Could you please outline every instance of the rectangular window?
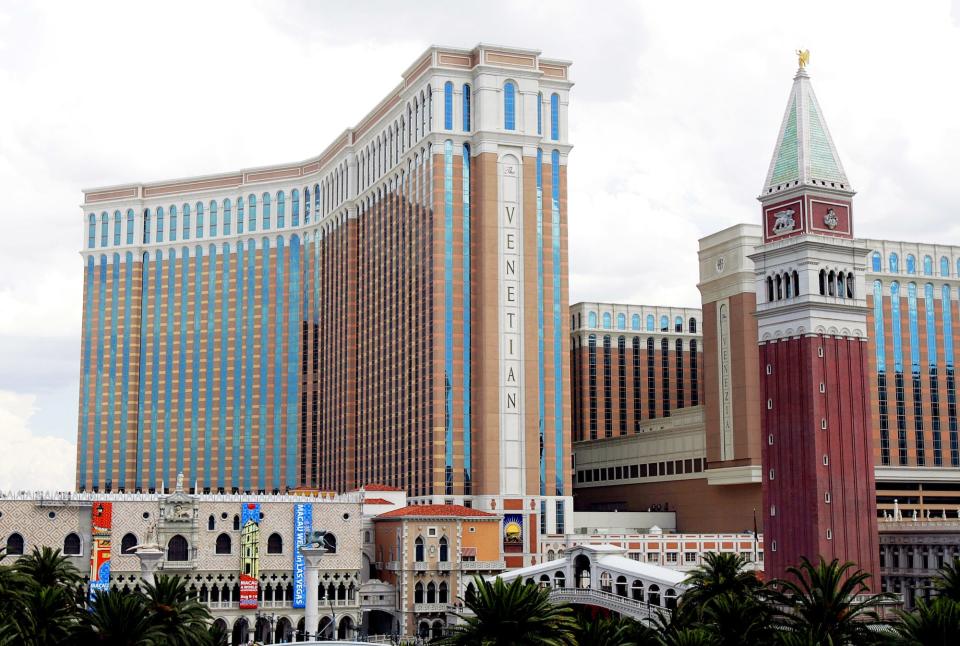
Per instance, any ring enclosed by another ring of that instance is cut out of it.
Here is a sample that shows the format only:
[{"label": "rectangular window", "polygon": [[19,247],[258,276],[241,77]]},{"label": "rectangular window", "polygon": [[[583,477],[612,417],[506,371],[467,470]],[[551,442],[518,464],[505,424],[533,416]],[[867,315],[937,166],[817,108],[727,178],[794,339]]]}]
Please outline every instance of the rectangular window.
[{"label": "rectangular window", "polygon": [[556,500],[556,534],[565,534],[565,523],[564,502],[561,500]]}]

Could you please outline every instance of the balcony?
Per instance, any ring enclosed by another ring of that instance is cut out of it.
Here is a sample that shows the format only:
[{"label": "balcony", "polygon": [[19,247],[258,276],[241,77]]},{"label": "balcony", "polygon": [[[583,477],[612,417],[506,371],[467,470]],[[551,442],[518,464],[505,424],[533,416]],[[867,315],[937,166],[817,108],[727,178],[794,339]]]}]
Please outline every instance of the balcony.
[{"label": "balcony", "polygon": [[441,571],[450,571],[453,569],[453,565],[451,561],[441,561],[436,563],[436,570]]},{"label": "balcony", "polygon": [[501,560],[502,561],[462,561],[459,568],[464,571],[490,571],[505,570],[505,562]]},{"label": "balcony", "polygon": [[396,571],[400,570],[400,566],[399,562],[395,560],[391,560],[384,563],[382,568],[389,571]]},{"label": "balcony", "polygon": [[448,604],[444,603],[414,603],[414,613],[445,613],[448,609]]},{"label": "balcony", "polygon": [[414,571],[426,571],[430,570],[428,562],[417,561],[419,562],[414,562],[413,567]]}]

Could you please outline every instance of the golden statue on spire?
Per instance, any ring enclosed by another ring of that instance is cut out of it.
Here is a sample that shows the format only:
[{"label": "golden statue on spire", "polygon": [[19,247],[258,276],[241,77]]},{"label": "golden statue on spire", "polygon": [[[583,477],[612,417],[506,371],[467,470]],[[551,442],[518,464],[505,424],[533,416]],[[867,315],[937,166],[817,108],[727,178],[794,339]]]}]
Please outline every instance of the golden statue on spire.
[{"label": "golden statue on spire", "polygon": [[799,67],[800,69],[804,69],[809,63],[810,54],[809,49],[799,50],[799,48],[796,52],[798,57]]}]

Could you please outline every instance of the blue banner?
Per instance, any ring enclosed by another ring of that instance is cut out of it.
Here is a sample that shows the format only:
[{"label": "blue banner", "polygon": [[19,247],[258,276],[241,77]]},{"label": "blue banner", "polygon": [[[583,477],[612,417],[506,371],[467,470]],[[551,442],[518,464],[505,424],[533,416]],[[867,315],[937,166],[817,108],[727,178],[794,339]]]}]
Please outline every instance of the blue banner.
[{"label": "blue banner", "polygon": [[294,518],[293,522],[294,530],[293,573],[293,608],[304,608],[306,600],[305,577],[305,560],[299,548],[305,543],[308,536],[312,530],[312,503],[294,503]]}]

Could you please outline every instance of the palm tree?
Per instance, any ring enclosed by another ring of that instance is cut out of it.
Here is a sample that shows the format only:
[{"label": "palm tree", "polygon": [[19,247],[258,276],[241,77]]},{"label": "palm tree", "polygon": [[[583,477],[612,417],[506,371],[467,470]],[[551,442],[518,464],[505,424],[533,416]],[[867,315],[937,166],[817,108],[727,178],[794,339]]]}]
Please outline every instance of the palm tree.
[{"label": "palm tree", "polygon": [[590,646],[634,646],[635,643],[631,635],[632,630],[631,622],[614,618],[599,618],[592,620],[588,617],[580,615],[577,622],[578,627],[575,633],[576,644],[586,644]]},{"label": "palm tree", "polygon": [[162,643],[167,646],[190,646],[209,643],[209,628],[212,618],[207,608],[191,595],[184,580],[176,576],[158,575],[153,584],[144,583],[144,601],[146,610],[151,616],[153,625],[160,629],[164,636]]},{"label": "palm tree", "polygon": [[889,594],[864,595],[868,590],[866,583],[870,578],[869,574],[856,568],[852,562],[840,563],[836,558],[827,564],[821,556],[816,566],[804,557],[799,567],[790,566],[787,570],[796,580],[777,580],[770,585],[776,592],[773,599],[786,609],[781,618],[782,627],[795,636],[812,643],[840,646],[851,644],[869,644],[877,641],[876,634],[868,630],[868,622],[878,620],[874,609],[878,604],[892,598]]},{"label": "palm tree", "polygon": [[54,549],[46,546],[42,547],[35,546],[30,554],[23,556],[16,561],[15,566],[20,573],[32,579],[35,584],[42,587],[65,587],[74,588],[78,586],[82,579],[80,573],[67,557],[63,556],[59,548]]},{"label": "palm tree", "polygon": [[947,563],[939,570],[938,575],[934,581],[934,586],[937,591],[940,598],[947,598],[960,603],[960,557],[956,557],[952,562]]},{"label": "palm tree", "polygon": [[[13,567],[8,565],[0,565],[0,646],[4,646],[8,643],[15,643],[15,637],[18,632],[17,620],[24,614],[25,604],[25,592],[29,585],[29,581]],[[0,548],[0,562],[6,557],[6,548]]]},{"label": "palm tree", "polygon": [[572,611],[569,607],[551,604],[548,591],[533,584],[525,584],[519,577],[509,584],[498,578],[491,582],[474,576],[475,593],[464,601],[473,614],[458,615],[467,623],[453,628],[448,636],[437,643],[453,646],[481,645],[486,646],[514,645],[521,646],[574,646],[576,625]]},{"label": "palm tree", "polygon": [[31,586],[32,588],[25,597],[24,613],[16,620],[17,628],[17,638],[13,643],[29,646],[46,646],[50,644],[70,643],[79,626],[79,619],[76,605],[72,603],[71,593],[65,588],[59,587]]},{"label": "palm tree", "polygon": [[761,583],[753,572],[746,569],[748,559],[738,554],[710,552],[704,555],[702,564],[690,573],[685,582],[689,587],[682,597],[682,604],[699,608],[709,603],[711,599],[728,593],[737,596],[750,596],[761,587]]},{"label": "palm tree", "polygon": [[742,644],[751,644],[756,646],[772,643],[773,637],[771,610],[767,604],[750,594],[740,595],[733,592],[727,592],[711,598],[703,607],[702,625],[712,636],[717,646],[738,646]]},{"label": "palm tree", "polygon": [[144,596],[138,592],[132,594],[116,590],[99,591],[90,603],[90,612],[85,618],[79,634],[82,643],[97,644],[109,644],[113,646],[150,646],[163,637],[162,630],[153,624],[153,619],[148,612]]},{"label": "palm tree", "polygon": [[897,638],[895,643],[907,646],[950,646],[957,643],[958,635],[960,635],[960,603],[945,597],[938,597],[929,603],[919,599],[914,613],[899,612],[900,622],[893,626]]}]

